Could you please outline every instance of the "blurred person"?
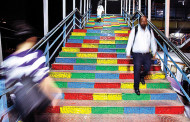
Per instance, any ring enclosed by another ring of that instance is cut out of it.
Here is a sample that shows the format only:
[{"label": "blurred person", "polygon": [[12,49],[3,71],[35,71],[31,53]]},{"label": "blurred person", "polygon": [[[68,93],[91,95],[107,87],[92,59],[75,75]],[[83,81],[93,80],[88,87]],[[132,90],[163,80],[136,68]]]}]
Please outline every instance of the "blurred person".
[{"label": "blurred person", "polygon": [[[131,52],[131,51],[133,52],[132,57],[133,55],[134,71],[134,89],[136,94],[139,95],[140,95],[139,84],[140,81],[143,84],[145,84],[144,78],[148,73],[150,69],[151,65],[151,59],[153,54],[153,58],[155,58],[156,53],[157,49],[157,45],[155,39],[152,29],[148,29],[147,24],[147,17],[143,16],[140,19],[140,25],[137,26],[132,29],[130,34],[129,36],[128,43],[126,49],[126,54],[127,58],[130,58]],[[144,69],[141,73],[141,68],[142,64],[144,67]],[[151,56],[150,50],[151,48],[152,55]]]},{"label": "blurred person", "polygon": [[103,12],[104,14],[104,8],[102,4],[103,4],[103,1],[101,0],[98,2],[97,13],[97,19],[94,21],[99,22],[101,22],[101,18]]},{"label": "blurred person", "polygon": [[[15,37],[17,41],[16,51],[5,59],[1,67],[5,70],[6,74],[5,75],[6,77],[5,84],[8,89],[11,86],[13,86],[17,89],[13,91],[18,90],[23,87],[23,85],[20,81],[19,83],[18,80],[28,76],[32,78],[32,82],[37,83],[42,92],[50,99],[52,106],[56,106],[58,102],[62,95],[60,89],[54,84],[54,80],[48,75],[49,69],[49,68],[45,66],[46,57],[44,56],[42,51],[40,50],[36,50],[28,51],[36,44],[37,40],[36,31],[29,25],[25,22],[25,21],[21,20],[20,21],[16,21],[13,23],[13,27],[15,31]],[[33,114],[35,113],[31,113],[28,117],[24,118],[24,121],[28,121],[33,122],[34,118]],[[17,96],[15,96],[14,92],[10,95],[14,104],[14,101]],[[38,102],[37,100],[36,103]]]}]

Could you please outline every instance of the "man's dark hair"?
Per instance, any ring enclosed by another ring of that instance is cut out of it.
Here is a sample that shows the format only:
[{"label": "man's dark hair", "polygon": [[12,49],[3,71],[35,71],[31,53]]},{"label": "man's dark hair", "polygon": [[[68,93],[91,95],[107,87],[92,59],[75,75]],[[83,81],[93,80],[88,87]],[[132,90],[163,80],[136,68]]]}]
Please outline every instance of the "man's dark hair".
[{"label": "man's dark hair", "polygon": [[25,41],[29,38],[34,36],[38,36],[37,35],[33,27],[28,24],[25,20],[17,20],[13,22],[12,25],[13,30],[15,30],[14,35],[14,36],[18,42],[19,43],[21,43]]}]

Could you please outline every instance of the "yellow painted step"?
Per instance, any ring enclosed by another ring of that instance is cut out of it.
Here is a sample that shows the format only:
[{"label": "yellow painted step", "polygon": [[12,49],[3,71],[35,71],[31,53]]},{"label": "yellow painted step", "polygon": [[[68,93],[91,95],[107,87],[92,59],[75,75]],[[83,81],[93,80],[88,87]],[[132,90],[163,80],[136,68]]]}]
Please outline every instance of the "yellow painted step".
[{"label": "yellow painted step", "polygon": [[115,40],[128,40],[128,37],[115,37]]},{"label": "yellow painted step", "polygon": [[[124,89],[134,89],[134,83],[121,83],[121,88]],[[146,84],[144,85],[140,83],[139,86],[140,89],[146,89],[147,88]]]},{"label": "yellow painted step", "polygon": [[97,64],[117,64],[117,59],[111,59],[113,60],[107,59],[97,59]]},{"label": "yellow painted step", "polygon": [[128,31],[124,30],[115,30],[114,33],[128,33]]},{"label": "yellow painted step", "polygon": [[93,100],[122,100],[122,94],[120,93],[107,94],[103,93],[94,93],[93,96]]},{"label": "yellow painted step", "polygon": [[75,36],[86,36],[86,33],[76,32],[72,32],[72,34],[70,35]]},{"label": "yellow painted step", "polygon": [[80,48],[74,48],[62,47],[62,51],[65,52],[80,52]]},{"label": "yellow painted step", "polygon": [[73,106],[62,106],[64,107],[60,107],[60,113],[65,114],[91,114],[92,112],[91,107],[85,107],[79,106],[81,107]]}]

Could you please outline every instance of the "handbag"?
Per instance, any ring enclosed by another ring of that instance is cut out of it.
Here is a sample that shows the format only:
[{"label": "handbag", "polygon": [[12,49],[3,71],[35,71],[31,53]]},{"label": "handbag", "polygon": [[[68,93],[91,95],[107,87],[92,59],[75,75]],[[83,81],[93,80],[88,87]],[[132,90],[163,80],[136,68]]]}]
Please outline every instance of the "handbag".
[{"label": "handbag", "polygon": [[51,101],[40,89],[37,83],[33,82],[31,77],[27,76],[25,77],[24,77],[19,80],[23,85],[22,87],[15,91],[16,98],[15,99],[15,107],[16,109],[23,119],[28,117],[31,113],[35,112],[40,113],[44,111],[47,108],[51,102]]}]

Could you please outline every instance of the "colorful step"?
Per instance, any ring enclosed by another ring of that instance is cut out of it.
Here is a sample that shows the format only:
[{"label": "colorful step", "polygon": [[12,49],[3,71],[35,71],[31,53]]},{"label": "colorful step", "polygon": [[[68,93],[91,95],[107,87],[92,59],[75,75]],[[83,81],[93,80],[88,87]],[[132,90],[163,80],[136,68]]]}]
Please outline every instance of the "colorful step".
[{"label": "colorful step", "polygon": [[[105,38],[103,38],[99,40],[91,39],[69,39],[68,38],[67,43],[85,43],[100,44],[127,44],[128,42],[128,40],[114,40],[116,39],[112,40],[109,40],[109,38],[106,38],[108,40],[104,40]],[[119,38],[121,39],[124,37]]]},{"label": "colorful step", "polygon": [[[105,52],[120,53],[125,53],[126,48],[125,50],[125,48],[121,49],[120,47],[120,49],[114,48],[110,49],[110,48],[105,49],[107,48],[101,49],[103,48],[84,48],[70,47],[62,47],[62,51],[65,52]],[[93,43],[96,43],[94,41],[93,39]]]},{"label": "colorful step", "polygon": [[[133,101],[130,102],[126,101],[100,101],[100,102],[88,100],[80,101],[79,103],[79,100],[64,100],[64,106],[61,106],[61,105],[54,108],[50,107],[47,109],[47,113],[59,113],[59,112],[63,114],[183,114],[184,110],[184,106],[176,101],[170,101],[172,100],[165,101],[161,100],[157,101]],[[56,108],[60,107],[60,111]],[[80,106],[83,105],[85,106]]]},{"label": "colorful step", "polygon": [[95,44],[81,43],[83,44],[79,43],[67,43],[66,42],[65,47],[74,47],[89,48],[126,48],[127,45],[125,44]]},{"label": "colorful step", "polygon": [[[134,89],[134,83],[103,83],[87,82],[68,82],[56,81],[57,86],[60,88],[93,88],[97,89],[101,88],[108,89],[114,89],[112,88],[119,89]],[[169,89],[170,87],[170,83],[161,83],[163,82],[159,83],[160,82],[156,83],[146,83],[146,85],[144,85],[140,84],[140,89]]]},{"label": "colorful step", "polygon": [[[141,93],[141,94],[142,95],[138,96],[134,93],[62,93],[62,99],[69,100],[102,100],[100,101],[107,100],[105,101],[114,100],[118,100],[116,101],[123,100],[177,100],[177,94],[175,93],[157,93],[147,94]],[[140,91],[142,92],[142,90]]]},{"label": "colorful step", "polygon": [[[132,65],[127,66],[121,65],[117,66],[119,65],[114,65],[116,66],[112,65],[113,66],[107,65],[82,65],[74,64],[76,65],[72,64],[52,64],[52,69],[55,70],[94,70],[99,71],[97,70],[104,71],[134,71],[134,66]],[[161,66],[159,65],[153,65],[152,67],[151,65],[150,71],[159,71],[161,70]],[[142,69],[143,71],[143,66]]]},{"label": "colorful step", "polygon": [[[96,71],[94,72],[91,71],[87,72],[82,72],[83,70],[80,72],[67,70],[64,72],[58,72],[51,70],[53,71],[48,74],[53,78],[61,78],[82,79],[134,79],[134,74],[132,73],[124,73],[118,72],[117,74],[117,71],[116,71],[112,73],[97,73]],[[165,79],[165,74],[160,72],[150,72],[150,74],[149,74],[144,78],[147,79]],[[61,69],[60,71],[62,71]]]},{"label": "colorful step", "polygon": [[[131,58],[123,59],[118,59],[120,58],[114,59],[110,59],[104,58],[106,59],[100,58],[102,59],[98,58],[97,59],[87,58],[75,58],[71,57],[67,58],[63,57],[65,58],[61,57],[57,57],[55,60],[56,63],[81,63],[85,64],[83,63],[98,64],[133,64],[133,60]],[[152,64],[157,64],[157,59],[152,59]]]}]

